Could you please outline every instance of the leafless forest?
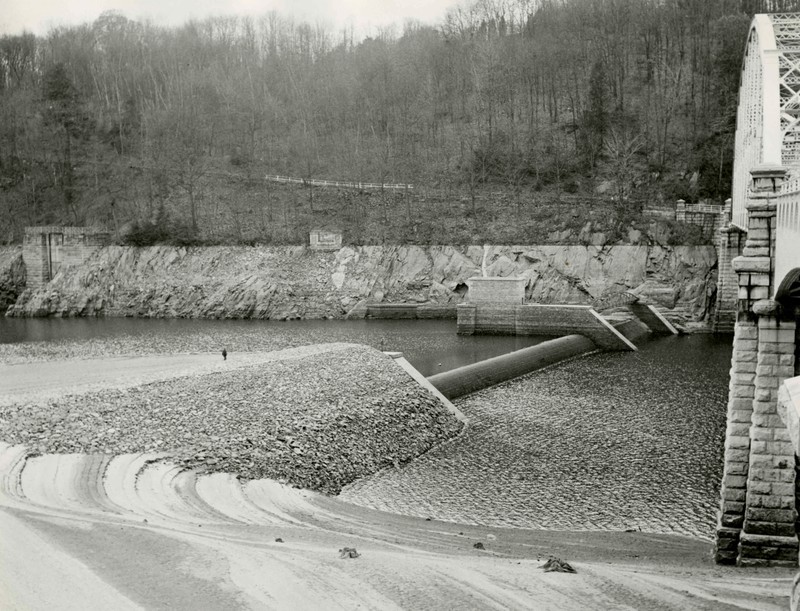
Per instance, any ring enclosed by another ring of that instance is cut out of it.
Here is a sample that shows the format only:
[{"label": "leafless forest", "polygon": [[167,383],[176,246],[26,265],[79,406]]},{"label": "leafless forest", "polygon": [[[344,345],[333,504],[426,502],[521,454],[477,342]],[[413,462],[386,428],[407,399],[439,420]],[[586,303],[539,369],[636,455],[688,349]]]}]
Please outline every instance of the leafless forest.
[{"label": "leafless forest", "polygon": [[[738,83],[748,24],[754,12],[793,11],[798,3],[743,0],[480,0],[452,9],[440,24],[406,22],[361,39],[356,32],[294,22],[273,12],[260,18],[220,17],[169,28],[107,12],[91,24],[53,29],[45,36],[11,35],[0,38],[0,242],[20,241],[23,226],[37,224],[104,224],[132,243],[289,243],[301,241],[311,225],[347,226],[350,238],[366,242],[516,241],[569,224],[639,223],[642,202],[720,201],[729,196]],[[409,189],[366,189],[286,185],[263,179],[267,174],[309,179],[410,185]]]}]

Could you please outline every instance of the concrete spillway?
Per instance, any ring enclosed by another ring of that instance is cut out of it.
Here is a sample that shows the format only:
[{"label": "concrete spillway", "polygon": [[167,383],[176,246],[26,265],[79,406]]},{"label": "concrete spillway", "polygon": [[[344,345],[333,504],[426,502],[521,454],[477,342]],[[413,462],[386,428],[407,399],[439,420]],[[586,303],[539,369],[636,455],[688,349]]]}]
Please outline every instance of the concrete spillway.
[{"label": "concrete spillway", "polygon": [[432,376],[427,379],[448,399],[453,399],[514,378],[523,375],[569,358],[597,350],[596,345],[587,337],[580,335],[570,335],[541,343],[537,345]]}]

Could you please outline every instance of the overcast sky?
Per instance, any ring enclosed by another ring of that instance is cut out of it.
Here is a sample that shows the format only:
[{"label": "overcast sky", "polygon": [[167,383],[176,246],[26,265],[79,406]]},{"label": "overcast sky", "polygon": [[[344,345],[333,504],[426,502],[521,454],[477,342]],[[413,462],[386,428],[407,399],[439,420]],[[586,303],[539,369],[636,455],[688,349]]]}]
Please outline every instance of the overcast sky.
[{"label": "overcast sky", "polygon": [[400,24],[410,18],[429,23],[438,22],[448,6],[457,4],[459,0],[0,0],[0,34],[18,34],[25,30],[44,36],[52,26],[71,25],[93,21],[105,10],[117,9],[130,19],[149,17],[157,23],[165,25],[178,25],[190,19],[218,15],[258,15],[274,10],[297,19],[339,26],[351,23],[360,30],[390,23]]}]

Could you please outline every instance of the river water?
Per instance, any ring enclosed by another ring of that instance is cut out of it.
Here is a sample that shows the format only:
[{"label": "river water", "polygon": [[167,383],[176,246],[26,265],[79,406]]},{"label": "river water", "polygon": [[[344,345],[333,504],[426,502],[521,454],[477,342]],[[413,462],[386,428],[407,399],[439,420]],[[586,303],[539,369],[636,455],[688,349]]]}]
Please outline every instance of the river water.
[{"label": "river water", "polygon": [[554,366],[454,401],[470,421],[465,433],[400,469],[389,469],[344,488],[343,499],[372,508],[421,517],[485,525],[562,530],[638,530],[655,533],[673,533],[710,539],[715,525],[722,469],[731,337],[696,335],[640,342],[638,352],[595,353]]},{"label": "river water", "polygon": [[[333,320],[285,321],[173,319],[81,318],[68,319],[50,318],[16,319],[0,318],[0,359],[9,354],[51,357],[99,356],[128,353],[136,354],[201,351],[220,352],[224,347],[230,355],[240,351],[274,350],[316,343],[349,342],[365,344],[387,351],[400,351],[422,373],[427,376],[540,343],[548,337],[476,336],[457,336],[455,320]],[[22,347],[9,345],[23,342]]]},{"label": "river water", "polygon": [[[465,434],[398,469],[390,469],[347,487],[342,496],[348,501],[383,510],[450,521],[532,528],[606,530],[640,529],[646,532],[675,533],[709,538],[713,532],[721,476],[731,336],[692,335],[641,342],[638,352],[600,353],[574,359],[458,400],[455,404],[471,419]],[[402,352],[425,376],[538,343],[548,338],[457,336],[455,321],[234,321],[113,319],[0,319],[0,361],[178,352],[271,350],[323,342],[354,342]]]}]

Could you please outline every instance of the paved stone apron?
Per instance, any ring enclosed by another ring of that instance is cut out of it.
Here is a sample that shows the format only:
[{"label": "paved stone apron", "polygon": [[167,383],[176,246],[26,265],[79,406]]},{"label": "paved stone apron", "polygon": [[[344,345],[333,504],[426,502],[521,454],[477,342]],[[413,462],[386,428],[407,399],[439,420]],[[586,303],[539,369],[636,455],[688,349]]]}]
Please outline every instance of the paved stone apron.
[{"label": "paved stone apron", "polygon": [[645,532],[672,533],[711,538],[716,517],[722,460],[730,348],[730,338],[716,339],[708,335],[664,339],[644,344],[638,353],[604,353],[574,360],[486,390],[455,402],[471,421],[465,434],[405,466],[390,469],[346,487],[341,496],[349,502],[397,513],[463,523],[548,529],[591,530],[640,529]]}]

